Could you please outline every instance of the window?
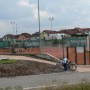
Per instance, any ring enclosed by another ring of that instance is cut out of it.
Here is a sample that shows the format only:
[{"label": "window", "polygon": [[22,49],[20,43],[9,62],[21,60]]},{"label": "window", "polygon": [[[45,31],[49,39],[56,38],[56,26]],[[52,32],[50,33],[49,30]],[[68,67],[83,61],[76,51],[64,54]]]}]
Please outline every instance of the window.
[{"label": "window", "polygon": [[61,35],[62,38],[64,35]]}]

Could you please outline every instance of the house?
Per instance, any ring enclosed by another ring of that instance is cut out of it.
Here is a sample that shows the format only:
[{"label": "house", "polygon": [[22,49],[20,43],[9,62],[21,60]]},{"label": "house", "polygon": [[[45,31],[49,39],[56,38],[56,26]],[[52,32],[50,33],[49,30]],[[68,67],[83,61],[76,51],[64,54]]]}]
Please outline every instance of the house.
[{"label": "house", "polygon": [[21,44],[22,44],[24,40],[30,40],[31,39],[31,35],[27,33],[21,33],[23,34],[15,35],[9,34],[5,35],[2,39],[4,41],[10,41],[10,45],[12,46],[16,45],[17,46],[21,46]]},{"label": "house", "polygon": [[11,41],[14,37],[14,35],[10,34],[6,34],[8,35],[3,36],[2,40],[5,41]]},{"label": "house", "polygon": [[39,32],[36,32],[32,34],[31,39],[31,40],[35,40],[39,39],[39,35],[40,37]]},{"label": "house", "polygon": [[41,39],[43,39],[48,40],[55,39],[55,35],[56,37],[55,33],[56,35],[57,31],[48,30],[45,30],[41,33],[40,37],[41,35]]},{"label": "house", "polygon": [[41,39],[49,40],[56,39],[62,39],[62,37],[66,34],[62,33],[61,33],[57,31],[48,30],[44,30],[41,34],[40,37],[41,35]]},{"label": "house", "polygon": [[76,34],[80,35],[85,34],[89,35],[90,29],[90,28],[75,28],[71,29],[67,29],[61,30],[58,32],[64,33],[70,35]]},{"label": "house", "polygon": [[28,33],[23,33],[17,36],[18,38],[18,40],[27,40],[31,39],[31,35]]},{"label": "house", "polygon": [[16,35],[8,34],[6,35],[2,38],[5,42],[5,40],[10,41],[14,39],[15,40],[26,40],[31,39],[31,35],[27,33],[21,33],[23,34]]}]

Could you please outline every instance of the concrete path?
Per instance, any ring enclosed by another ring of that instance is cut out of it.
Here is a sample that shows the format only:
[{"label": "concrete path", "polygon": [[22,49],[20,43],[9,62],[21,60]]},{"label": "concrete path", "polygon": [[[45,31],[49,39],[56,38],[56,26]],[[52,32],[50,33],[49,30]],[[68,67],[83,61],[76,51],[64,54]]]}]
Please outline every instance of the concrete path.
[{"label": "concrete path", "polygon": [[49,61],[42,59],[30,58],[32,57],[21,56],[9,55],[0,55],[0,59],[8,59],[21,60],[26,60],[39,62],[51,64],[55,65],[57,64],[51,61]]},{"label": "concrete path", "polygon": [[79,72],[90,72],[90,65],[78,65],[77,70]]},{"label": "concrete path", "polygon": [[0,88],[4,88],[9,86],[13,88],[16,86],[21,86],[25,89],[22,90],[31,90],[33,88],[38,88],[43,87],[47,86],[45,87],[51,86],[55,86],[63,84],[74,84],[79,83],[83,81],[90,81],[90,72],[82,72],[84,73],[76,72],[61,72],[63,73],[59,72],[61,73],[57,73],[45,74],[35,75],[25,76],[21,76],[13,78],[0,78]]}]

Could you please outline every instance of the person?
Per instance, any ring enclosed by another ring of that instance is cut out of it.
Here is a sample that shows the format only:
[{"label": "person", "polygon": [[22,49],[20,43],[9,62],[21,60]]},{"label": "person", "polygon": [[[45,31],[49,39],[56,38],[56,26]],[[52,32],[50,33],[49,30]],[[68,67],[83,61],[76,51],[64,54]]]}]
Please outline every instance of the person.
[{"label": "person", "polygon": [[63,59],[63,63],[64,71],[67,71],[67,65],[69,61],[66,57]]}]

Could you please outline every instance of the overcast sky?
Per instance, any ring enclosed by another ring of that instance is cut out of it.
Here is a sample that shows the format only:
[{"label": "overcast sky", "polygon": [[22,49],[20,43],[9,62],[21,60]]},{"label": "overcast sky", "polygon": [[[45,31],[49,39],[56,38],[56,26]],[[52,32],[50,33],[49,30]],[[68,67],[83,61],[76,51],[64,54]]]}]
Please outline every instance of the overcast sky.
[{"label": "overcast sky", "polygon": [[[46,29],[51,29],[51,21],[50,23],[49,18],[54,17],[54,20],[52,22],[52,29],[54,30],[58,30],[68,28],[70,28],[81,27],[79,28],[88,27],[89,29],[90,25],[90,0],[39,0],[40,2],[40,11],[41,27],[41,31],[42,31]],[[1,37],[6,34],[13,34],[13,24],[9,23],[11,22],[15,22],[14,27],[14,34],[16,34],[16,23],[17,25],[17,33],[19,34],[25,32],[32,34],[33,33],[38,31],[38,9],[37,11],[38,4],[38,0],[0,0],[0,37]]]}]

